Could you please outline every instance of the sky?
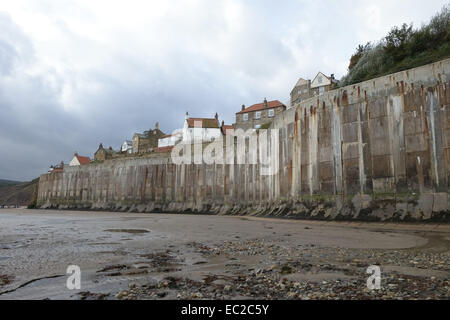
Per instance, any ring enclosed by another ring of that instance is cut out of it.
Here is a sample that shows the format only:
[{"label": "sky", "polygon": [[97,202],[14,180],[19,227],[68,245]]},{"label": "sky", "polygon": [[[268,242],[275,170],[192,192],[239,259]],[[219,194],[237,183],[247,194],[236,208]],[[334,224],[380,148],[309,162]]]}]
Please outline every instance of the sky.
[{"label": "sky", "polygon": [[151,129],[157,121],[161,130],[167,133],[182,127],[186,111],[193,117],[213,117],[217,111],[220,120],[232,125],[243,103],[248,106],[265,100],[279,100],[288,105],[290,92],[299,77],[312,79],[320,71],[339,79],[346,73],[350,57],[358,45],[380,40],[392,27],[406,22],[418,27],[429,20],[447,1],[429,0],[389,1],[347,0],[288,0],[280,1],[258,0],[173,0],[169,1],[59,0],[0,0],[0,179],[28,181],[47,171],[50,165],[70,161],[75,152],[92,158],[100,143],[118,149],[124,140],[131,140],[134,133]]}]

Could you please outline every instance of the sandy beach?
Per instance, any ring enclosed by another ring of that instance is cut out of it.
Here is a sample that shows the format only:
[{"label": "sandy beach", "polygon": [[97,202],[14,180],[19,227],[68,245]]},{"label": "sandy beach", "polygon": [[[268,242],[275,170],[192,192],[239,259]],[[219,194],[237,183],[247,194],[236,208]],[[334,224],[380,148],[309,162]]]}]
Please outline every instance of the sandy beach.
[{"label": "sandy beach", "polygon": [[[0,299],[267,299],[450,299],[450,224],[407,224],[304,221],[231,216],[151,214],[12,209],[0,209]],[[381,270],[381,290],[369,290],[366,285],[367,267],[377,265]],[[66,272],[69,265],[79,266],[81,271],[81,290],[69,290],[65,284],[69,276]]]}]

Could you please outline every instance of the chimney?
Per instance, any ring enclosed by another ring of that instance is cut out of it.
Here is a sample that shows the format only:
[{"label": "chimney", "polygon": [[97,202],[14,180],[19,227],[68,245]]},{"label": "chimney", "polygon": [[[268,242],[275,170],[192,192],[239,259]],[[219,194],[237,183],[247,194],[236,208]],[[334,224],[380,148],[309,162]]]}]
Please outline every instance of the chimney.
[{"label": "chimney", "polygon": [[112,146],[110,146],[109,149],[110,150],[112,151],[112,149],[113,151]]},{"label": "chimney", "polygon": [[333,80],[335,79],[334,74],[331,74],[330,78]]},{"label": "chimney", "polygon": [[241,110],[242,111],[246,110],[245,109],[245,105],[243,103]]},{"label": "chimney", "polygon": [[74,154],[75,157],[78,157],[78,153],[76,151]]},{"label": "chimney", "polygon": [[158,130],[159,128],[159,122],[156,122],[155,125],[155,130]]},{"label": "chimney", "polygon": [[103,144],[101,142],[99,145],[99,149],[103,149]]},{"label": "chimney", "polygon": [[224,120],[222,120],[222,128],[224,125]]},{"label": "chimney", "polygon": [[185,117],[186,121],[189,117],[189,113],[187,112],[186,112]]},{"label": "chimney", "polygon": [[62,168],[64,168],[64,163],[65,162],[61,161],[60,166]]},{"label": "chimney", "polygon": [[264,98],[264,107],[265,109],[269,106],[268,105],[266,98]]},{"label": "chimney", "polygon": [[216,111],[215,118],[218,122],[218,113]]}]

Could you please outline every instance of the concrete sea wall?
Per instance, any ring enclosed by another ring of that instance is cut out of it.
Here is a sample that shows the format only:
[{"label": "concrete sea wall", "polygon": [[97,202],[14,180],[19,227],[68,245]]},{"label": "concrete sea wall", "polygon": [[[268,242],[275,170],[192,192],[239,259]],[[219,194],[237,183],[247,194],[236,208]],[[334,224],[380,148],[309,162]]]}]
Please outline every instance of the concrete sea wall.
[{"label": "concrete sea wall", "polygon": [[174,164],[166,157],[108,160],[102,163],[78,167],[66,167],[64,171],[41,175],[37,202],[40,207],[69,208],[150,212],[205,212],[223,214],[275,215],[310,219],[394,221],[449,221],[450,145],[450,58],[436,63],[375,79],[329,92],[301,103],[276,116],[270,128],[278,129],[279,143],[275,146],[278,151],[279,170],[273,175],[265,176],[260,174],[260,164]]}]

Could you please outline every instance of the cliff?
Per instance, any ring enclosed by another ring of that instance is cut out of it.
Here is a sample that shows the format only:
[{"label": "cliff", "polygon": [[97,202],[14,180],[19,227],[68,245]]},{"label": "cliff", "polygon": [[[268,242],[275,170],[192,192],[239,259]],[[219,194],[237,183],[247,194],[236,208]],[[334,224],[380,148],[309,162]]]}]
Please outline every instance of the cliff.
[{"label": "cliff", "polygon": [[269,149],[278,151],[276,159],[278,169],[274,175],[261,175],[261,164],[175,164],[165,157],[112,160],[86,166],[65,168],[63,172],[41,175],[37,202],[40,207],[70,208],[151,212],[206,212],[222,214],[276,215],[312,219],[422,221],[449,221],[450,139],[450,114],[448,109],[450,101],[450,58],[439,62],[338,89],[300,103],[276,116],[270,128],[278,130],[279,143],[269,145]]}]

